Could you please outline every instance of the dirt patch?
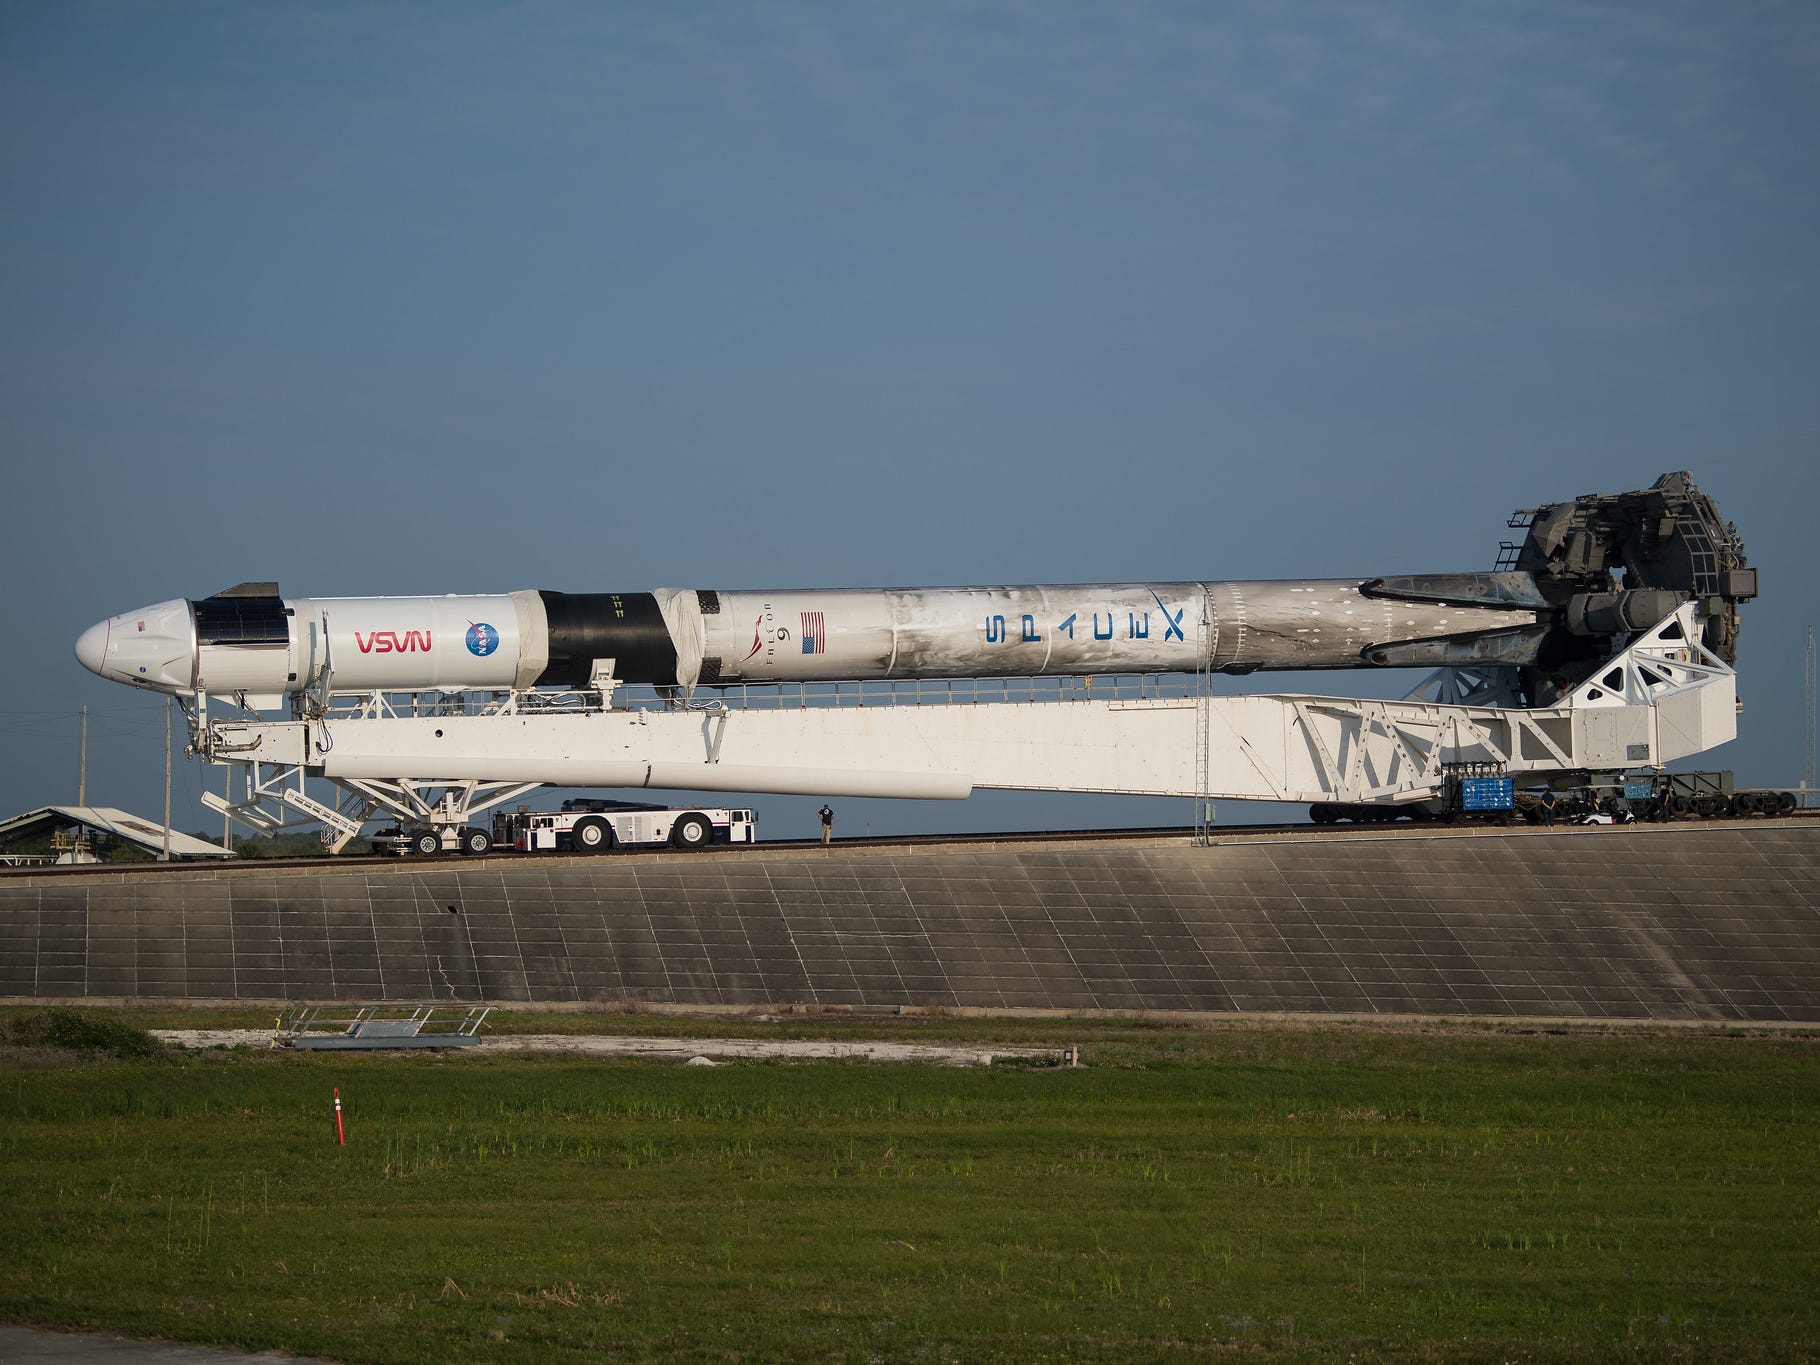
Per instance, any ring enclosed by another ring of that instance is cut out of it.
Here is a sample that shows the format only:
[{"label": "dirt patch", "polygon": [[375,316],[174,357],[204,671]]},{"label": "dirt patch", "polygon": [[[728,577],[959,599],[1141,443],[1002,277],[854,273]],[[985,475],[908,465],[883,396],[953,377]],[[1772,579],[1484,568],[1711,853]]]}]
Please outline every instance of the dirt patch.
[{"label": "dirt patch", "polygon": [[[1041,1064],[1064,1064],[1068,1057],[1065,1049],[861,1041],[726,1039],[703,1039],[544,1034],[490,1037],[462,1050],[488,1054],[521,1053],[559,1053],[613,1057],[639,1056],[683,1062],[699,1057],[711,1060],[817,1060],[872,1061],[954,1066],[989,1066],[996,1061],[1017,1060]],[[267,1048],[274,1046],[274,1034],[267,1030],[197,1030],[153,1030],[154,1036],[172,1045],[188,1048],[238,1047]]]}]

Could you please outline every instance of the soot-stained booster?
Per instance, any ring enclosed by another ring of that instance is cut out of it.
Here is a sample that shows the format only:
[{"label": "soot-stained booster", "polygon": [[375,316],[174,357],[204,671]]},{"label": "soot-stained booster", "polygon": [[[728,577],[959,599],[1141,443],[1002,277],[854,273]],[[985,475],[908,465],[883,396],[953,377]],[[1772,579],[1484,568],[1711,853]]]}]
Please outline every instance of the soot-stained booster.
[{"label": "soot-stained booster", "polygon": [[1737,603],[1756,593],[1736,535],[1685,474],[1671,474],[1637,494],[1597,495],[1523,512],[1530,535],[1501,571],[1330,579],[755,591],[676,590],[582,594],[529,590],[492,595],[285,598],[274,583],[245,583],[204,600],[170,600],[95,624],[76,643],[78,660],[102,677],[168,693],[241,697],[261,710],[292,694],[578,688],[616,682],[692,690],[745,683],[950,679],[1019,676],[1497,664],[1523,667],[1538,694],[1609,655],[1615,640],[1655,625],[1691,597],[1701,601],[1706,643],[1729,661],[1735,653]]}]

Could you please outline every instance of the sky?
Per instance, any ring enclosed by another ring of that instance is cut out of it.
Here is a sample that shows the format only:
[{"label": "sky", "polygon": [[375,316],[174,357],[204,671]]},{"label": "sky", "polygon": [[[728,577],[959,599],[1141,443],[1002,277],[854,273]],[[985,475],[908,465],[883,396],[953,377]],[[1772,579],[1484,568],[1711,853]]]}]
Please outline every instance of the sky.
[{"label": "sky", "polygon": [[[0,689],[0,815],[76,799],[79,708],[89,707],[88,799],[156,815],[164,800],[162,700],[93,678],[70,652],[86,625],[147,603],[272,578],[292,595],[1126,581],[1333,576],[1489,569],[1513,508],[1642,486],[1685,468],[1738,526],[1763,584],[1742,629],[1740,738],[1705,757],[1749,786],[1798,783],[1803,763],[1805,655],[1820,577],[1811,543],[1820,476],[1820,6],[1794,3],[842,3],[240,4],[0,0],[0,447],[6,472]],[[965,803],[839,802],[845,834],[1187,823],[1187,801],[980,792]],[[1388,695],[1383,675],[1257,675],[1253,689]],[[196,796],[220,778],[178,755],[175,825],[219,830]],[[809,835],[816,799],[756,797],[763,837]]]}]

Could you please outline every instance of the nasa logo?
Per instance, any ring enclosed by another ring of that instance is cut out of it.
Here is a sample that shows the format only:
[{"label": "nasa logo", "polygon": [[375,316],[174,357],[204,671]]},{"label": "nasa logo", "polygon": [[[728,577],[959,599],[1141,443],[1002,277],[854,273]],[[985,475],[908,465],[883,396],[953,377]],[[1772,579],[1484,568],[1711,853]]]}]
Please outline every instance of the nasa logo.
[{"label": "nasa logo", "polygon": [[495,627],[487,623],[471,622],[465,637],[466,648],[477,657],[486,657],[496,651],[500,642],[500,635]]}]

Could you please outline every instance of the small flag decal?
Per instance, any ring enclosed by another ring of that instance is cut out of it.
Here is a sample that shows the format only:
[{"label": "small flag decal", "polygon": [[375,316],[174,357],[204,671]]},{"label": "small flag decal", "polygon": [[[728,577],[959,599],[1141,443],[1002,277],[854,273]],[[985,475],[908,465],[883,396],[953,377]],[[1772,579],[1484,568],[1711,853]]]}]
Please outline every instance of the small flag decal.
[{"label": "small flag decal", "polygon": [[803,654],[821,654],[826,652],[826,634],[824,612],[801,612],[801,626],[800,635]]}]

